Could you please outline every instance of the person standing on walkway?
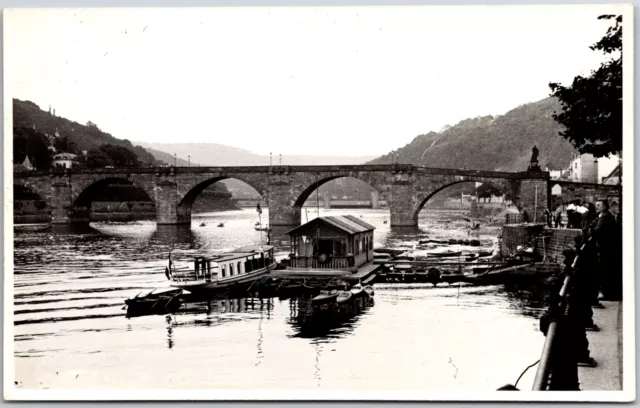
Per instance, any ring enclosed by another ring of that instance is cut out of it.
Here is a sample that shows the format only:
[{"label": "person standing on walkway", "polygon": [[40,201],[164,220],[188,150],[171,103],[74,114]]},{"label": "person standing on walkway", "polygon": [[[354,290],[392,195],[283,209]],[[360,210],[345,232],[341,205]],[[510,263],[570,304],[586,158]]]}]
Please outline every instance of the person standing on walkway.
[{"label": "person standing on walkway", "polygon": [[606,300],[622,300],[622,246],[621,235],[614,216],[610,213],[608,201],[605,199],[596,202],[596,209],[598,213],[597,223],[593,231],[593,234],[598,247],[600,274],[603,298]]},{"label": "person standing on walkway", "polygon": [[563,227],[562,218],[563,211],[562,209],[562,205],[558,205],[555,211],[555,228],[561,228]]}]

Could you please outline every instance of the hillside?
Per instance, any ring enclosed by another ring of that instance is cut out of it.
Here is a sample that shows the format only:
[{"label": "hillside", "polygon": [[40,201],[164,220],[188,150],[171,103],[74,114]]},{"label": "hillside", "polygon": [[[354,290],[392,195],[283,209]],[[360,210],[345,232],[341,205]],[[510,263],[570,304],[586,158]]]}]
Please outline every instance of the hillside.
[{"label": "hillside", "polygon": [[[503,115],[494,117],[490,116],[467,119],[438,133],[434,132],[417,136],[412,142],[398,150],[399,162],[431,167],[460,168],[506,171],[525,171],[531,156],[531,150],[534,144],[540,149],[539,158],[541,168],[560,169],[567,166],[573,154],[577,152],[570,143],[558,135],[562,127],[552,119],[553,112],[560,109],[559,102],[551,97],[540,101],[520,106]],[[368,162],[374,164],[392,163],[390,153]]]},{"label": "hillside", "polygon": [[34,102],[13,99],[13,127],[35,128],[38,131],[50,135],[54,135],[57,130],[60,137],[67,137],[71,142],[75,143],[79,151],[86,150],[97,149],[103,144],[111,144],[124,147],[134,152],[143,163],[147,165],[152,165],[156,163],[155,158],[141,146],[134,146],[130,141],[118,139],[114,137],[110,134],[102,131],[94,124],[83,125],[71,120],[53,115],[46,111],[42,110]]},{"label": "hillside", "polygon": [[[156,151],[148,151],[140,146],[134,146],[130,141],[118,139],[109,134],[102,131],[95,125],[82,125],[76,122],[45,112],[32,102],[13,99],[13,124],[14,130],[24,128],[28,130],[33,129],[44,138],[45,134],[54,135],[56,130],[61,138],[66,136],[71,142],[75,143],[79,151],[97,149],[103,144],[110,144],[125,147],[133,151],[144,165],[174,164],[174,158],[172,154]],[[231,180],[223,183],[217,183],[204,190],[193,205],[194,212],[236,208],[226,184],[230,184],[236,188],[238,184],[246,189],[243,183]],[[94,197],[94,201],[111,201],[115,202],[130,201],[144,201],[148,199],[138,191],[127,187],[114,185],[106,188]],[[175,161],[178,166],[187,166],[189,162],[178,157]],[[21,162],[26,154],[16,159]],[[252,197],[256,194],[251,188]],[[30,197],[21,197],[24,201]]]},{"label": "hillside", "polygon": [[[163,152],[173,157],[174,153],[183,158],[191,156],[191,164],[197,163],[203,166],[262,166],[269,165],[269,156],[255,154],[248,150],[212,143],[160,143],[134,142],[153,152]],[[374,156],[337,156],[293,155],[282,155],[282,165],[321,165],[362,164],[374,158]],[[279,155],[274,152],[271,163],[276,166],[279,162]]]}]

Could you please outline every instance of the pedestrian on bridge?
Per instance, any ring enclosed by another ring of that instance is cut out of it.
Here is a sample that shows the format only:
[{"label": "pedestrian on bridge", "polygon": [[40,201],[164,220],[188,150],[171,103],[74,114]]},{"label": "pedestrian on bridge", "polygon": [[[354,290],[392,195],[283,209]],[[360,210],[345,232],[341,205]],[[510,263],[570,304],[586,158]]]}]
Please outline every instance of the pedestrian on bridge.
[{"label": "pedestrian on bridge", "polygon": [[563,226],[562,218],[563,212],[562,205],[558,204],[555,210],[555,228],[562,228]]}]

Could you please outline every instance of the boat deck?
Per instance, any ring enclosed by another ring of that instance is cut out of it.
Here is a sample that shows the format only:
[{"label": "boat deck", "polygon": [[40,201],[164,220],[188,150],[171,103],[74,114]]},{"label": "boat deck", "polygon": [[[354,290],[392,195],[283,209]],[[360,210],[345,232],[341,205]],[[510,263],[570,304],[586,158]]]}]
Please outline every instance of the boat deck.
[{"label": "boat deck", "polygon": [[281,270],[272,270],[270,274],[272,277],[281,278],[302,278],[331,279],[338,278],[343,279],[349,282],[356,282],[367,279],[373,275],[383,265],[368,263],[357,269],[357,272],[352,272],[344,270],[326,269],[298,268],[289,268]]}]

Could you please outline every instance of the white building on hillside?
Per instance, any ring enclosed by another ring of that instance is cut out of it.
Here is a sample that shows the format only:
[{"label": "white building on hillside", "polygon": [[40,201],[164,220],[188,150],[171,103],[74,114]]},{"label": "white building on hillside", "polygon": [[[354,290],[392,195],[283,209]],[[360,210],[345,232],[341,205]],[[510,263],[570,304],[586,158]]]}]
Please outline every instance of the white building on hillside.
[{"label": "white building on hillside", "polygon": [[52,167],[55,168],[72,168],[78,166],[79,163],[77,159],[77,155],[71,153],[67,153],[63,152],[53,156]]}]

